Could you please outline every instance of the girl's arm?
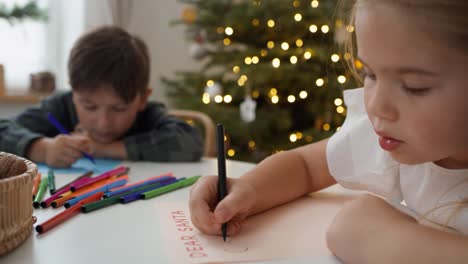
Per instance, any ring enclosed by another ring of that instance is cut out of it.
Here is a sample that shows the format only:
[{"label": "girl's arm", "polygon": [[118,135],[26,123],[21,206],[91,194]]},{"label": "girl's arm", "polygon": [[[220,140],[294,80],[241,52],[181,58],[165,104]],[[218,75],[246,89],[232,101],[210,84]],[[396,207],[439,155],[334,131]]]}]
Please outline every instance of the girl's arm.
[{"label": "girl's arm", "polygon": [[436,263],[466,263],[468,259],[468,237],[444,232],[418,224],[416,220],[402,213],[378,197],[371,195],[365,195],[345,205],[335,218],[327,233],[327,242],[330,249],[335,255],[346,263]]},{"label": "girl's arm", "polygon": [[254,189],[257,195],[255,207],[250,211],[250,215],[290,201],[295,199],[305,194],[323,189],[336,183],[336,182],[329,172],[326,157],[326,148],[328,139],[319,142],[291,150],[282,152],[271,156],[260,163],[251,171],[241,177],[241,180],[249,183]]}]

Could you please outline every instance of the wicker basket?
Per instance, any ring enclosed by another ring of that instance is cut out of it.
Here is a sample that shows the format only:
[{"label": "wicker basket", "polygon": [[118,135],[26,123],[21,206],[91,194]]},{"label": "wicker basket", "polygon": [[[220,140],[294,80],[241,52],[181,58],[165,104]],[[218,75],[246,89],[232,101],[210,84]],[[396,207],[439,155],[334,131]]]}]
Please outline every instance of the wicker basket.
[{"label": "wicker basket", "polygon": [[30,161],[8,153],[0,152],[0,256],[10,252],[26,240],[31,233],[33,224],[32,191],[32,181],[37,173],[37,166]]}]

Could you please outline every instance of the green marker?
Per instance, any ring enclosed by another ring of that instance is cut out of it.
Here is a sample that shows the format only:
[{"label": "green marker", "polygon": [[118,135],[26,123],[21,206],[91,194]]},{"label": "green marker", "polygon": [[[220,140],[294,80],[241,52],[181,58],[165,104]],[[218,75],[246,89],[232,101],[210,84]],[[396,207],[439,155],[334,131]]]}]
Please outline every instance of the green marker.
[{"label": "green marker", "polygon": [[44,177],[41,181],[39,186],[38,191],[35,198],[33,202],[33,207],[35,208],[39,208],[41,201],[42,203],[43,198],[48,186],[48,178]]},{"label": "green marker", "polygon": [[194,176],[189,178],[188,178],[165,186],[154,190],[142,193],[143,199],[149,199],[166,193],[169,192],[182,188],[187,187],[195,183],[201,176]]},{"label": "green marker", "polygon": [[149,188],[154,188],[160,185],[162,183],[156,183],[154,184],[145,186],[141,186],[118,195],[107,198],[97,201],[86,204],[82,206],[81,211],[84,213],[88,213],[111,205],[116,204],[120,202],[122,197],[133,193],[136,193]]},{"label": "green marker", "polygon": [[56,189],[55,184],[55,180],[54,171],[51,169],[49,169],[48,172],[48,181],[49,191],[52,196],[55,193]]}]

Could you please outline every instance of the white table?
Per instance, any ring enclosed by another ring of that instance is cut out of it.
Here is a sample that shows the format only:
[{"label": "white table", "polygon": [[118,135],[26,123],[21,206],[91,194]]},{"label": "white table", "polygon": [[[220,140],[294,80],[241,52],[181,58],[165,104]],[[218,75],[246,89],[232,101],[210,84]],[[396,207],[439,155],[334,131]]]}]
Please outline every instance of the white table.
[{"label": "white table", "polygon": [[[143,264],[149,263],[156,264],[168,263],[167,252],[164,251],[164,242],[161,237],[155,208],[161,203],[169,201],[188,201],[190,188],[185,188],[148,200],[137,201],[126,205],[118,204],[86,214],[80,214],[40,236],[35,232],[16,250],[0,259],[0,264],[54,264],[97,263],[124,264],[134,263]],[[126,162],[122,163],[131,168],[129,175],[131,182],[168,172],[173,172],[176,177],[188,177],[196,175],[217,175],[217,159],[204,159],[201,163],[168,163]],[[227,160],[227,173],[229,177],[238,177],[252,168],[255,164]],[[40,224],[62,209],[36,209],[34,213]],[[71,180],[69,175],[56,175],[57,186],[60,186]],[[324,257],[319,259],[314,259],[314,263],[339,263],[332,257]],[[290,263],[305,263],[311,260],[295,260],[276,262],[281,264]],[[277,263],[275,262],[261,262],[265,263]]]}]

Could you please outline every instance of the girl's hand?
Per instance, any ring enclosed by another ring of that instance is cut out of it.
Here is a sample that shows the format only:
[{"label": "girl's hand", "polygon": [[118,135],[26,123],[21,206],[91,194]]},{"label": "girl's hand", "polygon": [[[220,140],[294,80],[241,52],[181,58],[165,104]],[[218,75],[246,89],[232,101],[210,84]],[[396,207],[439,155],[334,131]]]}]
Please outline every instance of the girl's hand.
[{"label": "girl's hand", "polygon": [[92,153],[91,141],[87,137],[78,135],[58,135],[53,138],[46,138],[42,139],[44,144],[45,156],[45,161],[49,166],[58,167],[69,167],[77,160],[82,157],[82,152]]},{"label": "girl's hand", "polygon": [[215,235],[221,235],[221,224],[228,222],[228,227],[227,234],[231,236],[239,233],[241,228],[242,221],[248,216],[256,201],[256,193],[253,187],[241,179],[228,178],[227,183],[228,195],[217,205],[217,188],[218,176],[205,176],[198,180],[191,190],[189,204],[192,223],[203,233]]}]

